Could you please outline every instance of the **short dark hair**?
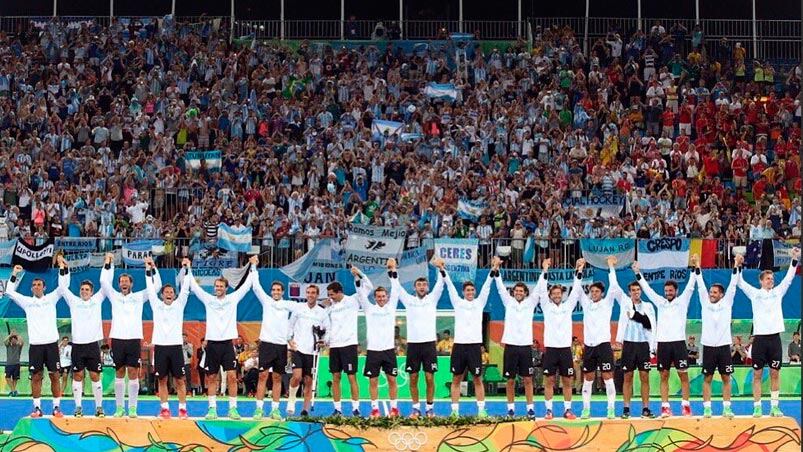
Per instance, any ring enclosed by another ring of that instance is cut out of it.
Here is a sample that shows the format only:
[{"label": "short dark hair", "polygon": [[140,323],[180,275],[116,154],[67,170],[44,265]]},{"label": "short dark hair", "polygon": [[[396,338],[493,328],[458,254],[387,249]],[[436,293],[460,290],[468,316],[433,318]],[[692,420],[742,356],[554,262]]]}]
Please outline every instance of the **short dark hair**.
[{"label": "short dark hair", "polygon": [[170,288],[174,290],[175,293],[175,288],[172,284],[166,283],[167,284],[163,284],[162,289],[161,287],[160,293],[164,293],[164,291],[166,288]]},{"label": "short dark hair", "polygon": [[711,288],[716,288],[720,290],[720,291],[724,293],[725,292],[725,288],[722,284],[718,283],[715,283],[711,285]]},{"label": "short dark hair", "polygon": [[271,289],[275,286],[279,285],[278,286],[282,289],[280,290],[284,290],[284,286],[283,285],[280,281],[276,280],[271,283]]},{"label": "short dark hair", "polygon": [[557,289],[561,291],[561,293],[563,293],[565,289],[562,285],[558,284],[553,284],[555,285],[550,286],[548,290],[549,294],[550,293],[554,290]]},{"label": "short dark hair", "polygon": [[40,278],[37,277],[32,280],[32,284],[38,281],[42,283],[43,286],[46,286],[44,279]]},{"label": "short dark hair", "polygon": [[517,288],[518,287],[522,287],[525,292],[525,294],[529,295],[529,288],[525,283],[521,282],[517,282],[513,287],[513,289]]},{"label": "short dark hair", "polygon": [[476,287],[474,283],[475,282],[469,281],[464,281],[463,283],[463,287],[464,291],[467,287]]},{"label": "short dark hair", "polygon": [[131,275],[127,273],[123,273],[118,276],[118,281],[123,278],[128,278],[131,283],[133,284],[133,279]]},{"label": "short dark hair", "polygon": [[327,291],[331,290],[332,291],[336,293],[342,293],[343,291],[343,287],[341,283],[336,281],[327,285]]},{"label": "short dark hair", "polygon": [[94,290],[94,286],[92,282],[90,280],[86,279],[82,281],[81,282],[79,286],[79,287],[84,286],[89,286],[91,290]]},{"label": "short dark hair", "polygon": [[633,287],[637,287],[640,288],[640,284],[636,281],[633,281],[628,284],[628,288],[629,290],[633,288]]},{"label": "short dark hair", "polygon": [[418,277],[414,282],[414,284],[417,284],[419,282],[423,282],[428,283],[428,282],[427,278],[423,277]]},{"label": "short dark hair", "polygon": [[667,280],[664,284],[665,288],[666,286],[670,286],[672,287],[676,290],[678,289],[678,285],[676,281],[672,280]]},{"label": "short dark hair", "polygon": [[386,288],[382,286],[379,286],[375,288],[374,293],[381,292],[383,292],[387,293],[388,292]]},{"label": "short dark hair", "polygon": [[317,285],[311,284],[309,285],[308,285],[306,289],[313,289],[317,292],[315,293],[320,293],[319,287]]},{"label": "short dark hair", "polygon": [[597,288],[601,291],[604,292],[605,290],[605,285],[604,283],[599,281],[595,281],[588,287],[593,288]]}]

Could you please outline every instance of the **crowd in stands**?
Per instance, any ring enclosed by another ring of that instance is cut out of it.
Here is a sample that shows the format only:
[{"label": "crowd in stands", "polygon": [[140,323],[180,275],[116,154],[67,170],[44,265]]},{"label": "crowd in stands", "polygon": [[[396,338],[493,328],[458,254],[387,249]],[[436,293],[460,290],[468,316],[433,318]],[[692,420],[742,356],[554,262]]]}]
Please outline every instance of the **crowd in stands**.
[{"label": "crowd in stands", "polygon": [[[343,237],[348,223],[360,211],[371,223],[409,227],[408,247],[435,237],[478,237],[484,244],[495,238],[513,238],[512,247],[522,247],[526,236],[555,240],[578,237],[642,237],[679,236],[723,239],[734,245],[755,239],[800,236],[800,68],[781,70],[752,58],[739,43],[723,42],[710,56],[697,29],[691,33],[660,24],[628,36],[621,29],[591,43],[587,57],[573,29],[555,27],[537,30],[531,51],[525,41],[485,52],[478,45],[465,68],[456,69],[451,55],[434,47],[407,55],[391,43],[385,52],[371,45],[348,49],[316,47],[303,42],[297,50],[275,43],[229,43],[215,28],[187,29],[159,20],[137,30],[120,25],[67,27],[57,21],[0,38],[0,239],[19,238],[33,243],[62,235],[126,238],[161,237],[191,243],[177,252],[193,252],[216,235],[218,223],[253,226],[255,244],[285,250],[290,258],[321,237]],[[572,205],[588,193],[624,196],[622,215],[604,220]],[[188,164],[187,150],[222,150],[220,172],[202,162],[196,170]],[[460,199],[486,202],[486,214],[475,224],[461,218],[456,210]],[[422,89],[430,82],[455,83],[456,101],[427,98]],[[373,134],[373,120],[401,121],[411,141],[398,134]]]}]

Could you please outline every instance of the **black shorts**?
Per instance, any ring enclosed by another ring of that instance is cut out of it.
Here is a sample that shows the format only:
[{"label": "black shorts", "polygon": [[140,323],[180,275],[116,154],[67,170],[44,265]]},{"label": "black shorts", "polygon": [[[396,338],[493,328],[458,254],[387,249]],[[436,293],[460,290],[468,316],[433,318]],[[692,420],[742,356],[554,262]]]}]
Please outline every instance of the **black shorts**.
[{"label": "black shorts", "polygon": [[117,369],[124,367],[141,367],[141,339],[112,339],[111,352],[115,367]]},{"label": "black shorts", "polygon": [[217,373],[221,365],[224,371],[231,371],[236,369],[237,363],[234,347],[231,340],[215,341],[207,341],[206,355],[204,365],[205,372],[210,373]]},{"label": "black shorts", "polygon": [[45,366],[50,373],[59,373],[61,368],[57,341],[49,344],[44,344],[30,345],[29,350],[29,369],[31,374],[43,371]]},{"label": "black shorts", "polygon": [[584,346],[582,369],[583,372],[595,372],[598,370],[602,372],[612,372],[614,362],[612,348],[610,343],[606,342],[593,346]]},{"label": "black shorts", "polygon": [[703,346],[703,356],[702,373],[705,375],[713,375],[715,371],[718,371],[720,375],[729,375],[733,373],[732,357],[730,351],[730,345],[726,345],[715,347]]},{"label": "black shorts", "polygon": [[574,375],[573,361],[571,347],[559,348],[546,347],[543,359],[543,373],[547,376],[559,374],[564,377],[570,377]]},{"label": "black shorts", "polygon": [[435,373],[437,370],[437,358],[436,343],[434,342],[414,343],[408,343],[407,349],[407,353],[405,370],[409,373],[417,373],[421,370],[427,373]]},{"label": "black shorts", "polygon": [[335,373],[344,372],[349,375],[356,374],[357,371],[358,355],[357,345],[349,345],[349,346],[330,348],[329,353],[329,369],[331,373]]},{"label": "black shorts", "polygon": [[471,375],[478,376],[482,375],[482,359],[481,344],[478,343],[474,344],[453,344],[450,360],[451,372],[456,375],[461,375],[468,370]]},{"label": "black shorts", "polygon": [[15,380],[19,380],[20,378],[20,364],[15,364],[13,365],[6,365],[5,368],[5,378],[7,378]]},{"label": "black shorts", "polygon": [[287,363],[287,344],[283,345],[260,341],[258,349],[259,372],[270,370],[280,375],[284,374]]},{"label": "black shorts", "polygon": [[503,356],[503,376],[508,379],[515,379],[516,375],[523,377],[531,377],[533,374],[533,363],[532,350],[531,346],[527,346],[505,345]]},{"label": "black shorts", "polygon": [[72,347],[71,357],[72,363],[72,371],[80,373],[84,371],[85,369],[91,372],[102,372],[102,365],[100,353],[100,348],[97,342],[92,343],[84,344],[73,344]]},{"label": "black shorts", "polygon": [[169,376],[176,378],[185,378],[185,370],[183,352],[183,347],[180,345],[154,345],[154,370],[156,378],[165,378]]},{"label": "black shorts", "polygon": [[367,350],[366,362],[363,375],[370,378],[375,378],[379,376],[380,370],[386,374],[386,376],[397,376],[398,372],[397,357],[396,359],[395,349],[388,349],[390,350],[378,351]]},{"label": "black shorts", "polygon": [[302,369],[302,376],[312,376],[313,362],[314,355],[302,353],[296,350],[292,354],[292,361],[293,369]]},{"label": "black shorts", "polygon": [[688,351],[686,343],[683,341],[674,341],[672,342],[658,342],[657,347],[657,363],[659,371],[668,370],[673,366],[678,370],[684,370],[688,368]]},{"label": "black shorts", "polygon": [[622,348],[621,363],[623,372],[631,372],[636,370],[645,371],[649,371],[651,368],[650,348],[648,342],[631,342],[625,341]]},{"label": "black shorts", "polygon": [[776,333],[771,335],[755,335],[753,341],[751,349],[752,366],[755,370],[768,366],[772,369],[781,369],[783,350],[780,335]]}]

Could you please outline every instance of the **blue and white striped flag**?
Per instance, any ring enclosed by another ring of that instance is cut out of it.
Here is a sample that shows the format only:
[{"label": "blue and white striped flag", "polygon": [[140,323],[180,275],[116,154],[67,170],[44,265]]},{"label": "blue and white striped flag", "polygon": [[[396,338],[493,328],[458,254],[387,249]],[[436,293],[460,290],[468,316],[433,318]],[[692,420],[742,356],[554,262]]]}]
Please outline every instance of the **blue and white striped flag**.
[{"label": "blue and white striped flag", "polygon": [[424,90],[424,92],[427,96],[431,98],[446,99],[452,102],[456,100],[457,96],[457,90],[454,84],[452,83],[439,84],[435,83],[429,83]]},{"label": "blue and white striped flag", "polygon": [[205,161],[206,168],[210,171],[219,171],[222,166],[222,156],[220,150],[213,150],[209,151],[189,151],[185,153],[185,159],[188,166],[194,170],[198,170],[201,165],[201,160]]},{"label": "blue and white striped flag", "polygon": [[372,135],[375,137],[383,136],[387,130],[389,136],[400,133],[404,124],[400,122],[383,120],[373,120],[372,125]]},{"label": "blue and white striped flag", "polygon": [[0,264],[9,265],[11,264],[12,259],[14,252],[17,239],[11,240],[0,242]]},{"label": "blue and white striped flag", "polygon": [[472,222],[478,222],[480,217],[484,214],[487,204],[484,200],[472,200],[462,199],[458,201],[458,207],[457,212],[460,218],[468,220]]},{"label": "blue and white striped flag", "polygon": [[230,251],[242,252],[246,253],[251,250],[252,240],[252,227],[247,227],[233,228],[221,222],[218,227],[218,238],[217,247]]}]

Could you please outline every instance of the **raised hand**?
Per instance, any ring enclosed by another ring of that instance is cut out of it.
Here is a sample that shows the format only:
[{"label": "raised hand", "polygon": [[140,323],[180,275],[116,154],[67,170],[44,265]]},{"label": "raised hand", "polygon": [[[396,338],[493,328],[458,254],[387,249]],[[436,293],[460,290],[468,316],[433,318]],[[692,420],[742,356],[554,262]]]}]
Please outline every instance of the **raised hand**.
[{"label": "raised hand", "polygon": [[634,261],[632,265],[631,266],[632,271],[637,274],[640,273],[640,266],[638,262],[639,261]]},{"label": "raised hand", "polygon": [[615,268],[616,264],[618,263],[618,259],[614,256],[612,255],[607,257],[607,263],[610,269],[611,268]]},{"label": "raised hand", "polygon": [[801,254],[801,252],[800,248],[796,247],[795,247],[790,251],[790,255],[793,260],[798,260]]},{"label": "raised hand", "polygon": [[16,276],[17,275],[23,271],[23,267],[20,265],[15,265],[14,268],[13,266],[12,275]]},{"label": "raised hand", "polygon": [[491,262],[491,270],[494,271],[498,271],[500,268],[501,264],[501,260],[498,256],[494,256]]},{"label": "raised hand", "polygon": [[250,264],[256,267],[258,265],[259,261],[259,259],[258,255],[252,255],[251,257],[250,255],[249,262]]},{"label": "raised hand", "polygon": [[586,260],[583,258],[581,258],[576,261],[576,271],[581,272],[582,272],[586,264]]},{"label": "raised hand", "polygon": [[350,269],[351,273],[355,278],[359,278],[360,277],[360,273],[359,269],[355,266],[352,265]]},{"label": "raised hand", "polygon": [[690,259],[691,266],[697,268],[701,267],[700,266],[700,256],[697,254],[693,254]]},{"label": "raised hand", "polygon": [[545,272],[546,271],[551,267],[551,258],[547,258],[543,260],[542,261],[542,268]]},{"label": "raised hand", "polygon": [[66,261],[63,256],[64,255],[58,255],[57,259],[57,263],[60,269],[63,269],[67,267]]},{"label": "raised hand", "polygon": [[445,260],[439,257],[433,259],[433,265],[440,270],[443,270],[445,266]]},{"label": "raised hand", "polygon": [[183,267],[188,268],[190,268],[191,264],[191,262],[189,258],[183,258],[181,263]]},{"label": "raised hand", "polygon": [[397,262],[395,258],[389,258],[387,261],[387,267],[389,271],[395,271],[397,268]]},{"label": "raised hand", "polygon": [[735,257],[735,266],[738,267],[742,267],[744,262],[744,255],[742,254],[737,254]]}]

